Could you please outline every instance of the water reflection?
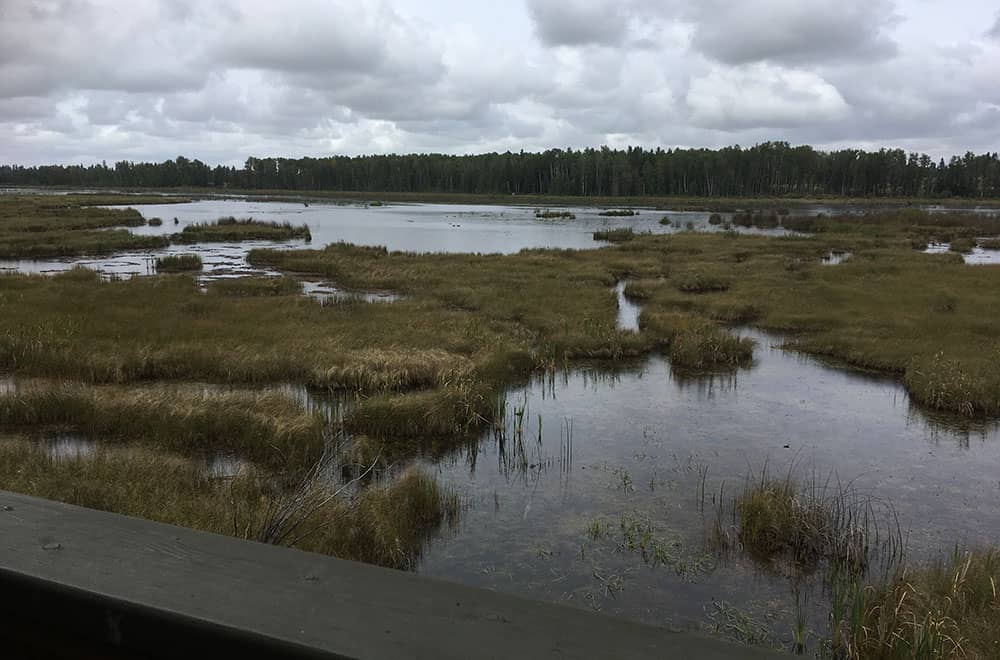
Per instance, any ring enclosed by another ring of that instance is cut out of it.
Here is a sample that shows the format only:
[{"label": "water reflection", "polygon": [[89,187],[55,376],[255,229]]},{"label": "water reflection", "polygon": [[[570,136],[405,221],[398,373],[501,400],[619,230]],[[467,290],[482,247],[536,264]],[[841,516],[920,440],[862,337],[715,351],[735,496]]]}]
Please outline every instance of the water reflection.
[{"label": "water reflection", "polygon": [[[605,371],[592,367],[541,377],[507,393],[508,411],[500,437],[495,430],[485,435],[474,453],[465,448],[428,465],[472,503],[454,537],[433,543],[419,568],[422,572],[485,587],[569,602],[641,620],[683,626],[702,621],[705,607],[719,598],[753,610],[760,600],[787,601],[787,584],[782,578],[756,572],[738,560],[695,572],[658,569],[589,536],[588,527],[602,520],[615,534],[627,516],[640,516],[690,566],[703,566],[705,535],[713,521],[713,497],[732,497],[748,473],[769,463],[776,474],[795,466],[806,474],[835,474],[858,490],[893,502],[915,562],[963,542],[975,545],[992,541],[1000,528],[1000,510],[994,503],[1000,488],[1000,433],[996,424],[980,424],[926,412],[913,404],[898,381],[835,368],[809,357],[779,349],[779,339],[758,331],[740,330],[758,342],[752,368],[729,373],[680,374],[659,356],[632,367]],[[610,597],[594,573],[620,576],[621,588]]]},{"label": "water reflection", "polygon": [[641,307],[627,298],[625,294],[625,289],[627,285],[627,281],[623,280],[618,282],[614,289],[617,299],[617,305],[618,309],[617,318],[617,325],[619,329],[631,331],[639,331],[639,317],[641,313]]}]

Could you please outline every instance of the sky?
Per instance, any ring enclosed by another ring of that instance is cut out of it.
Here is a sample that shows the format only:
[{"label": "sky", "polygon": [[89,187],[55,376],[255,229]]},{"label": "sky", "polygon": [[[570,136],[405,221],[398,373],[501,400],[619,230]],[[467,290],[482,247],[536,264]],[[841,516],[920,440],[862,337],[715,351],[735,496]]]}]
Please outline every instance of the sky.
[{"label": "sky", "polygon": [[0,0],[0,163],[38,164],[162,160],[182,155],[212,164],[241,164],[248,157],[420,152],[471,153],[593,146],[712,147],[780,140],[827,149],[893,147],[943,157],[966,152],[1000,151],[1000,4],[989,0],[359,0]]}]

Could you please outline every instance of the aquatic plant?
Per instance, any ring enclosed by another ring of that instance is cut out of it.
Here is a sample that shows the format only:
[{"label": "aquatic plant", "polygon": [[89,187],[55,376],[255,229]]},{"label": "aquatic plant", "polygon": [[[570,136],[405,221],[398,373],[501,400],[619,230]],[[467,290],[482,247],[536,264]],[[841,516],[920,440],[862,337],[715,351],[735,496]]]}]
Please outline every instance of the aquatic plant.
[{"label": "aquatic plant", "polygon": [[568,211],[538,210],[534,214],[537,219],[575,219],[576,215]]},{"label": "aquatic plant", "polygon": [[311,241],[311,233],[307,225],[294,226],[288,222],[263,222],[252,218],[238,219],[234,217],[222,217],[214,223],[206,224],[196,223],[185,226],[180,233],[173,234],[169,239],[177,243],[188,244],[206,242],[237,241],[251,241],[255,240],[274,241],[297,239]]},{"label": "aquatic plant", "polygon": [[997,591],[1000,580],[1000,551],[994,548],[963,552],[956,548],[946,560],[915,568],[903,567],[883,582],[867,585],[855,580],[833,591],[831,651],[835,656],[853,659],[916,659],[943,660],[953,658],[994,658],[1000,648],[1000,596]]},{"label": "aquatic plant", "polygon": [[735,535],[726,532],[722,519],[725,515],[723,505],[718,505],[712,541],[717,547],[728,549],[739,547],[757,561],[774,569],[810,572],[815,570],[823,563],[846,576],[861,576],[875,560],[882,566],[891,567],[902,563],[904,552],[903,536],[892,505],[861,495],[852,486],[830,478],[821,481],[814,476],[802,483],[792,478],[792,469],[782,478],[773,478],[765,464],[758,475],[748,476],[743,490],[733,498],[732,509]]},{"label": "aquatic plant", "polygon": [[976,242],[970,238],[954,238],[949,245],[949,250],[953,252],[962,253],[971,253],[976,246]]},{"label": "aquatic plant", "polygon": [[167,255],[156,259],[156,271],[163,272],[201,271],[203,265],[202,260],[200,256],[195,254],[180,254],[176,255]]},{"label": "aquatic plant", "polygon": [[613,229],[597,231],[593,232],[593,239],[599,241],[605,241],[614,243],[630,241],[637,235],[631,227]]}]

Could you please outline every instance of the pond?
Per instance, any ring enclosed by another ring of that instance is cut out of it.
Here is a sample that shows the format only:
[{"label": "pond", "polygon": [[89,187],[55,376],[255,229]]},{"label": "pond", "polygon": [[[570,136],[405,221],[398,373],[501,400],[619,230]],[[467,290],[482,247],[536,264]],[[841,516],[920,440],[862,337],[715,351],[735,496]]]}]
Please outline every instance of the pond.
[{"label": "pond", "polygon": [[[437,204],[397,204],[377,206],[233,200],[203,200],[190,203],[134,206],[147,219],[160,218],[164,224],[126,228],[139,235],[170,235],[193,223],[209,223],[228,216],[309,226],[312,236],[311,244],[299,239],[279,242],[205,243],[194,245],[174,245],[160,250],[132,251],[101,257],[29,260],[0,260],[0,272],[55,273],[80,265],[117,278],[154,274],[156,257],[182,253],[197,253],[203,260],[202,280],[253,275],[277,275],[273,272],[248,265],[245,255],[254,248],[292,249],[317,248],[340,241],[362,245],[385,246],[389,249],[430,253],[513,253],[530,248],[585,249],[609,245],[592,237],[594,231],[629,227],[640,233],[672,233],[690,227],[699,231],[723,231],[720,227],[709,224],[710,213],[641,210],[637,216],[605,217],[598,208],[565,209],[576,218],[536,219],[535,209],[526,207]],[[782,229],[736,228],[743,233],[778,235],[789,233]],[[322,283],[323,288],[338,290],[332,283]],[[374,300],[386,299],[384,294],[375,293]],[[670,224],[659,224],[663,217],[670,218]]]},{"label": "pond", "polygon": [[[778,479],[789,472],[806,481],[849,484],[858,494],[892,504],[906,538],[909,560],[918,562],[951,550],[957,543],[975,546],[995,541],[1000,525],[1000,433],[997,426],[930,415],[913,405],[899,382],[839,368],[778,348],[780,338],[746,328],[738,332],[757,341],[753,367],[732,374],[700,375],[677,373],[662,356],[616,371],[583,368],[535,380],[505,396],[510,410],[522,411],[524,443],[521,451],[487,433],[477,447],[425,464],[461,493],[467,506],[458,527],[431,544],[418,571],[487,588],[588,607],[630,618],[673,627],[698,627],[714,609],[731,605],[771,623],[780,636],[793,623],[789,579],[764,572],[739,557],[719,565],[706,549],[706,534],[716,518],[713,501],[740,491],[746,477],[766,467]],[[622,541],[636,529],[649,529],[668,549],[669,562],[653,567]],[[812,624],[823,633],[823,595],[812,581]],[[507,438],[515,436],[516,414],[508,419]],[[591,538],[594,527],[605,529],[599,540]]]}]

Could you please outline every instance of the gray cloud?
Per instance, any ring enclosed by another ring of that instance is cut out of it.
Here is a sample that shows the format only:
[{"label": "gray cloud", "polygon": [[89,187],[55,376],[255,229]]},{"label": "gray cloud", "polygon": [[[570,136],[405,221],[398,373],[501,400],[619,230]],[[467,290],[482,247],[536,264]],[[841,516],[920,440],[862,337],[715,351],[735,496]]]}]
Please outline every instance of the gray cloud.
[{"label": "gray cloud", "polygon": [[986,36],[991,37],[996,40],[1000,40],[1000,12],[998,12],[994,23],[992,27],[987,31]]},{"label": "gray cloud", "polygon": [[767,60],[794,64],[845,59],[873,60],[893,56],[896,52],[896,45],[884,30],[894,20],[893,5],[889,0],[841,0],[834,2],[823,0],[748,0],[736,3],[725,0],[702,0],[691,14],[695,26],[693,46],[708,55],[730,64],[737,64]]},{"label": "gray cloud", "polygon": [[528,7],[540,38],[546,45],[555,46],[564,45],[575,46],[591,44],[617,46],[623,43],[628,27],[624,3],[613,0],[529,0]]},{"label": "gray cloud", "polygon": [[777,139],[828,146],[898,146],[943,155],[968,150],[1000,150],[1000,43],[982,30],[1000,18],[988,0],[969,0],[959,22],[948,8],[920,0],[756,0],[733,4],[722,0],[526,0],[497,10],[455,0],[217,0],[138,0],[126,4],[99,0],[0,0],[0,161],[26,163],[165,158],[183,154],[210,162],[241,163],[247,156],[423,151],[468,152],[636,144],[647,146],[717,146]]}]

